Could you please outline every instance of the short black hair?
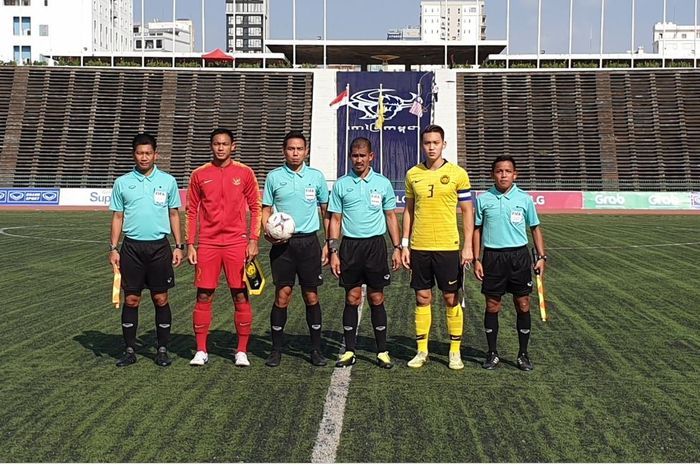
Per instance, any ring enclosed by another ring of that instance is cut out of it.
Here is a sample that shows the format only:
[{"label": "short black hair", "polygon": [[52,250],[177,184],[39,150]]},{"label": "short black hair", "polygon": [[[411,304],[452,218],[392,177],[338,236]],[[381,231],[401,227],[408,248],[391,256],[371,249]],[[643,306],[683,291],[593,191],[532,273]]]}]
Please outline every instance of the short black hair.
[{"label": "short black hair", "polygon": [[220,134],[224,134],[228,135],[232,143],[236,140],[233,131],[227,128],[220,127],[215,129],[210,133],[210,144],[213,143],[214,138],[215,136]]},{"label": "short black hair", "polygon": [[513,157],[509,155],[499,155],[492,163],[491,168],[491,172],[493,173],[495,169],[497,164],[501,162],[511,162],[513,166],[513,169],[517,171],[517,168],[516,163],[514,157]]},{"label": "short black hair", "polygon": [[157,143],[156,138],[148,133],[144,132],[138,134],[133,138],[132,143],[132,150],[135,151],[137,146],[142,145],[151,145],[154,151],[157,149]]},{"label": "short black hair", "polygon": [[421,141],[423,140],[423,136],[428,133],[438,133],[440,134],[443,141],[445,140],[445,135],[444,131],[442,127],[438,125],[429,125],[422,131],[421,136]]},{"label": "short black hair", "polygon": [[282,144],[283,148],[286,148],[287,142],[288,140],[293,139],[303,139],[305,148],[307,144],[307,140],[306,138],[302,132],[297,130],[293,130],[288,132],[285,136]]},{"label": "short black hair", "polygon": [[356,137],[351,143],[350,147],[351,153],[353,148],[366,146],[367,147],[369,152],[372,152],[372,146],[371,142],[368,138],[364,137]]}]

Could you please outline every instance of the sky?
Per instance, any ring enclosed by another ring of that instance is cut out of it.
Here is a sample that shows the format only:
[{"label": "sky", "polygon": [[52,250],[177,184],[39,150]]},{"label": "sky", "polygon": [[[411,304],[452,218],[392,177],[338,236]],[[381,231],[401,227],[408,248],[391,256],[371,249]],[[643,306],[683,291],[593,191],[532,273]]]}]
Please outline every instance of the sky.
[{"label": "sky", "polygon": [[[420,0],[327,0],[328,18],[327,23],[328,39],[385,39],[388,29],[420,24]],[[624,53],[631,49],[632,0],[573,0],[573,35],[572,48],[574,53],[599,53],[600,47],[601,3],[605,2],[604,25],[604,53]],[[537,16],[538,0],[510,0],[510,53],[537,53]],[[544,53],[564,53],[568,52],[569,0],[542,0],[541,47]],[[635,0],[635,34],[634,47],[642,46],[646,52],[652,52],[652,31],[654,23],[663,21],[663,0]],[[298,39],[314,39],[323,37],[323,0],[296,0]],[[205,0],[205,46],[208,51],[218,47],[225,50],[225,0]],[[292,39],[292,0],[270,0],[270,39]],[[506,39],[506,0],[486,0],[487,39]],[[694,25],[694,0],[666,0],[666,20],[678,24]],[[201,0],[176,0],[176,17],[192,19],[195,23],[196,49],[201,51]],[[172,19],[172,0],[144,0],[146,21],[157,19],[167,21]],[[134,21],[141,23],[141,0],[134,0]]]}]

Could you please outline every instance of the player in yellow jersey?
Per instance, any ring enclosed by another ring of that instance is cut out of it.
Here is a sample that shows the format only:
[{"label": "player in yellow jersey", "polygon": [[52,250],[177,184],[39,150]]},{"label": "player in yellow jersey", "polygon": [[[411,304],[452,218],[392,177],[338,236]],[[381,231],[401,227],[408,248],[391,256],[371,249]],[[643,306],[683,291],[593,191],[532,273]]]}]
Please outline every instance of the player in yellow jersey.
[{"label": "player in yellow jersey", "polygon": [[[416,292],[415,321],[416,325],[417,355],[407,363],[410,368],[421,368],[428,360],[428,339],[431,323],[432,289],[436,284],[441,291],[446,305],[448,333],[450,337],[449,368],[457,370],[465,368],[461,358],[460,348],[463,329],[463,315],[457,294],[463,278],[463,266],[474,261],[471,246],[474,220],[471,187],[467,172],[462,168],[444,159],[442,153],[446,145],[443,128],[430,124],[421,134],[422,147],[426,160],[412,168],[406,173],[406,204],[403,216],[402,261],[404,267],[412,271],[411,286]],[[461,248],[457,226],[457,206],[461,209],[464,244]]]}]

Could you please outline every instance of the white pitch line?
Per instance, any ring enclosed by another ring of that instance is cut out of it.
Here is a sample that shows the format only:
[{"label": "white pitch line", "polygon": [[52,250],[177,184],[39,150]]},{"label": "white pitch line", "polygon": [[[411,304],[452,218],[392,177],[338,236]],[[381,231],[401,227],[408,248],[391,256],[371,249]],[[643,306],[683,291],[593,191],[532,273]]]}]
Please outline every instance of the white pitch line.
[{"label": "white pitch line", "polygon": [[326,397],[324,407],[323,415],[312,453],[311,463],[335,463],[337,450],[339,444],[343,423],[345,407],[349,388],[351,371],[352,367],[346,367],[344,368],[336,368],[333,373]]},{"label": "white pitch line", "polygon": [[700,242],[681,242],[677,243],[648,244],[627,245],[613,246],[583,246],[561,247],[548,247],[547,250],[572,250],[595,249],[616,249],[639,248],[673,247],[677,246],[700,245]]},{"label": "white pitch line", "polygon": [[[312,453],[311,463],[335,463],[343,425],[344,414],[351,376],[352,366],[341,368],[335,368],[333,372],[325,400],[323,414]],[[366,295],[366,285],[363,284],[361,301],[358,307],[358,324],[356,329],[358,333],[362,314],[362,310]],[[340,348],[340,354],[345,352],[344,340]]]},{"label": "white pitch line", "polygon": [[105,241],[95,240],[69,239],[48,237],[36,236],[30,236],[17,234],[7,233],[8,230],[20,229],[33,228],[40,227],[40,225],[35,225],[31,226],[24,226],[10,227],[0,228],[0,235],[4,235],[10,237],[19,238],[23,238],[37,240],[45,240],[52,241],[69,242],[92,243],[100,243]]}]

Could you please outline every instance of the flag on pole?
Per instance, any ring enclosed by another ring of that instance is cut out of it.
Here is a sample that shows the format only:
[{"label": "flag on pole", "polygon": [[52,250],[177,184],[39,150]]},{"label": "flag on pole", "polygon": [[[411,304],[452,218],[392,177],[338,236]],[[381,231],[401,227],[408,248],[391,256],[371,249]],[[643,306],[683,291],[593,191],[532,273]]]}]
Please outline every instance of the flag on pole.
[{"label": "flag on pole", "polygon": [[422,117],[423,113],[422,98],[418,96],[417,96],[409,110],[409,114],[410,113],[420,118]]},{"label": "flag on pole", "polygon": [[113,264],[113,274],[114,272],[112,291],[112,302],[115,306],[115,308],[119,308],[120,306],[121,278],[120,268]]},{"label": "flag on pole", "polygon": [[377,119],[376,123],[376,127],[378,130],[382,130],[384,123],[384,115],[385,109],[383,100],[383,96],[381,88],[380,87],[380,91],[378,101]]},{"label": "flag on pole", "polygon": [[[546,302],[544,292],[543,279],[539,271],[540,270],[535,269],[537,291],[538,295],[539,308],[542,321],[548,321],[549,317],[548,319],[546,308]],[[533,267],[537,263],[537,259],[538,255],[534,247],[532,250],[533,263]]]},{"label": "flag on pole", "polygon": [[348,101],[349,93],[347,88],[346,88],[331,101],[329,105],[331,108],[335,110],[339,108],[344,105],[348,105]]}]

